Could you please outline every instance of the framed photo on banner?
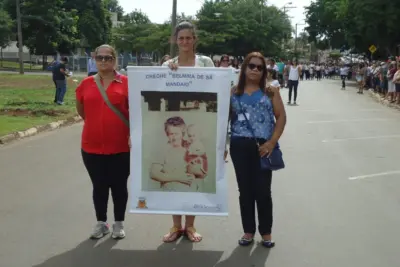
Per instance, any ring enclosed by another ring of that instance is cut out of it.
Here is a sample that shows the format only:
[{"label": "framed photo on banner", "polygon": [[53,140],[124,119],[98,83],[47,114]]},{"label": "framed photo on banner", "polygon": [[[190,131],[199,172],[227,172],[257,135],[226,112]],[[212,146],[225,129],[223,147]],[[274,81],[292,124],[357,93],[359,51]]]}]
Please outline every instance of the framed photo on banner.
[{"label": "framed photo on banner", "polygon": [[225,165],[224,156],[230,99],[230,90],[232,78],[232,70],[221,68],[197,68],[181,67],[176,72],[164,67],[128,67],[131,145],[130,208],[130,213],[198,215],[207,215],[228,216],[227,180],[225,176]]}]

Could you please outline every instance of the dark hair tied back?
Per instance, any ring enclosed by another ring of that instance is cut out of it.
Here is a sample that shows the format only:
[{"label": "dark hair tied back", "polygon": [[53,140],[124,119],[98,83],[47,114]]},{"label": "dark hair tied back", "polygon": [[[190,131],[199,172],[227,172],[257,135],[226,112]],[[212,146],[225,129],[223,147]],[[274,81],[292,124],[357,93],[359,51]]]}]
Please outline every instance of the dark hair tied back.
[{"label": "dark hair tied back", "polygon": [[194,36],[196,36],[196,32],[195,27],[191,22],[187,21],[181,21],[175,28],[174,37],[177,38],[178,34],[181,30],[190,30],[192,31]]}]

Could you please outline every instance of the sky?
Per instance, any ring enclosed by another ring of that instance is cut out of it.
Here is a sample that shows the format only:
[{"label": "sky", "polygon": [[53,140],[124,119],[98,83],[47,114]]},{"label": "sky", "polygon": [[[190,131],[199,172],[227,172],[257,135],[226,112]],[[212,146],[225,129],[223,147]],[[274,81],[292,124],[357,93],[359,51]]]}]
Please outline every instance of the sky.
[{"label": "sky", "polygon": [[[157,23],[161,23],[169,19],[171,15],[172,9],[172,0],[125,0],[119,0],[120,5],[122,6],[125,12],[130,12],[134,10],[134,9],[138,9],[147,14],[151,21]],[[279,7],[283,7],[287,2],[292,2],[292,6],[294,6],[297,8],[289,9],[288,8],[287,13],[291,18],[293,27],[297,23],[304,23],[305,16],[304,13],[304,6],[308,6],[311,2],[311,0],[267,0],[268,5],[275,5]],[[202,5],[203,1],[201,0],[178,0],[177,9],[178,13],[185,13],[185,15],[195,15]],[[305,25],[298,25],[298,32],[303,31]]]}]

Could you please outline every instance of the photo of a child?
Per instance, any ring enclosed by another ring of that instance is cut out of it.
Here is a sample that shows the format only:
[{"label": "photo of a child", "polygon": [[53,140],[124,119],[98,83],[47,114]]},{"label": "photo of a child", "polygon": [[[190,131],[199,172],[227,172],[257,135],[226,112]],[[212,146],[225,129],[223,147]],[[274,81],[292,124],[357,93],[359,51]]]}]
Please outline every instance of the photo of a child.
[{"label": "photo of a child", "polygon": [[[214,109],[207,109],[208,101],[212,106],[216,106],[216,93],[211,102],[207,100],[211,97],[208,92],[205,100],[199,99],[197,94],[196,99],[192,99],[185,93],[184,98],[181,94],[180,108],[184,111],[169,111],[167,106],[168,96],[163,95],[159,102],[154,99],[150,100],[153,103],[160,103],[160,111],[146,109],[146,101],[150,92],[143,92],[142,110],[143,114],[143,144],[142,151],[143,155],[142,178],[142,186],[144,191],[187,192],[216,193],[216,171],[215,166],[217,115]],[[179,93],[174,93],[174,103],[179,99]],[[162,96],[158,93],[153,95],[156,97]]]}]

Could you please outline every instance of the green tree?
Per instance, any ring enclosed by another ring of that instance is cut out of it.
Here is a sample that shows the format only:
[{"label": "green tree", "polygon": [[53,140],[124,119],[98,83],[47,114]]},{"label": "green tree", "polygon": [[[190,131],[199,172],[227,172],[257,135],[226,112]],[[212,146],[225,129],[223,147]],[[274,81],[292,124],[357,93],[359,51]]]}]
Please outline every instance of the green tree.
[{"label": "green tree", "polygon": [[252,51],[262,51],[266,56],[273,55],[277,55],[281,53],[281,48],[282,40],[291,34],[292,29],[290,23],[285,15],[278,9],[274,6],[266,6],[258,0],[230,0],[232,1],[205,2],[197,15],[198,20],[197,24],[200,31],[200,38],[199,51],[209,53],[226,53],[234,55],[244,55]]},{"label": "green tree", "polygon": [[64,0],[63,7],[67,10],[78,10],[77,14],[78,16],[78,34],[81,41],[80,46],[91,48],[94,48],[102,44],[107,43],[111,41],[111,31],[112,25],[109,12],[107,8],[114,8],[108,1],[98,0],[88,0],[84,1],[80,0]]},{"label": "green tree", "polygon": [[2,8],[2,2],[0,2],[0,48],[3,48],[7,46],[11,40],[12,36],[13,38],[13,33],[12,29],[13,25],[13,22],[11,18],[7,12],[3,9]]},{"label": "green tree", "polygon": [[118,14],[118,20],[122,20],[124,14],[124,10],[123,9],[119,4],[118,0],[104,0],[104,5],[107,11],[108,10],[109,12],[113,12]]},{"label": "green tree", "polygon": [[[65,10],[63,6],[65,0],[21,0],[21,14],[22,24],[23,44],[34,54],[54,54],[58,51],[62,53],[68,53],[75,48],[79,41],[77,37],[78,32],[76,27],[78,19],[76,10]],[[15,0],[5,0],[5,8],[14,20],[16,17]]]},{"label": "green tree", "polygon": [[[400,34],[398,27],[400,20],[398,14],[400,11],[400,2],[388,0],[318,0],[310,4],[306,9],[306,20],[309,26],[306,29],[310,35],[310,39],[320,44],[330,43],[333,48],[339,49],[344,46],[349,47],[353,47],[360,52],[367,52],[369,46],[373,44],[377,46],[382,56],[395,53],[396,47],[400,42]],[[326,40],[321,43],[321,40]]]},{"label": "green tree", "polygon": [[159,29],[155,26],[157,25],[152,24],[146,14],[138,10],[136,10],[124,16],[123,19],[124,24],[114,29],[114,34],[113,43],[115,44],[116,48],[125,51],[133,52],[135,53],[140,51],[146,49],[146,45],[149,45],[145,38],[153,34],[153,30],[156,31]]}]

